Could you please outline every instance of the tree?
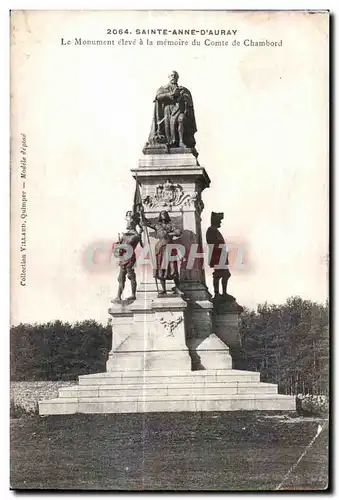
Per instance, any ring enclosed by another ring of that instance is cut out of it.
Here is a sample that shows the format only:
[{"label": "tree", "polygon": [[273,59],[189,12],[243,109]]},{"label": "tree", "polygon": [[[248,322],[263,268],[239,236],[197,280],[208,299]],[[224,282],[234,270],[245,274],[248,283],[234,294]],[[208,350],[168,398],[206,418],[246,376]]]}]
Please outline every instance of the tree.
[{"label": "tree", "polygon": [[41,324],[21,324],[11,328],[10,342],[11,346],[11,354],[10,359],[12,380],[62,380],[76,379],[78,375],[105,371],[108,353],[110,349],[111,327],[101,325],[93,320],[89,320],[73,324],[57,321]]},{"label": "tree", "polygon": [[289,394],[293,394],[309,392],[315,394],[328,392],[329,356],[329,327],[328,302],[321,304],[296,297],[290,297],[284,305],[266,304],[260,304],[255,312],[246,308],[240,319],[240,329],[243,351],[248,363],[248,369],[260,370],[263,381],[278,383],[280,391]]}]

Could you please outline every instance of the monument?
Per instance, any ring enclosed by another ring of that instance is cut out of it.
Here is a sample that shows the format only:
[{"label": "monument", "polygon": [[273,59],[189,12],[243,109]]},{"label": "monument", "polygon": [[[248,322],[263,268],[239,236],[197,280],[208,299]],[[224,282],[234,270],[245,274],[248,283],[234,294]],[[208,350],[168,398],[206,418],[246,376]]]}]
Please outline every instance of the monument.
[{"label": "monument", "polygon": [[[111,302],[109,313],[112,319],[113,341],[105,372],[80,376],[79,385],[60,389],[58,398],[39,402],[39,414],[153,412],[176,411],[295,410],[295,398],[278,394],[277,385],[260,382],[260,373],[234,369],[229,348],[240,345],[238,319],[243,309],[226,290],[230,275],[226,253],[225,265],[219,270],[222,253],[218,247],[226,243],[219,229],[224,214],[212,212],[211,225],[206,234],[207,244],[214,246],[210,265],[214,270],[213,278],[214,296],[207,289],[204,270],[206,253],[201,227],[201,215],[204,208],[202,192],[211,185],[206,169],[199,164],[194,135],[197,131],[192,94],[187,88],[178,85],[179,74],[174,70],[169,76],[169,83],[158,89],[155,96],[151,130],[137,167],[131,171],[136,184],[132,210],[127,213],[127,229],[118,240],[116,255],[120,260],[117,296]],[[148,263],[138,264],[135,250],[139,244],[143,246],[142,255],[149,255]],[[131,281],[132,295],[123,300],[127,278]]]}]

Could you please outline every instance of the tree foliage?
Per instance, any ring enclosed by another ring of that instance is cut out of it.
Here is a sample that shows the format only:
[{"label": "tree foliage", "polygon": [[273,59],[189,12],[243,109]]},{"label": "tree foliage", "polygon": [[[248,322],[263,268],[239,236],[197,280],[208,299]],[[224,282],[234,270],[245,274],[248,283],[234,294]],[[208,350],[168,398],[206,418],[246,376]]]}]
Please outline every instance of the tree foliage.
[{"label": "tree foliage", "polygon": [[12,380],[72,380],[83,374],[101,372],[105,371],[106,367],[107,356],[110,349],[111,337],[111,326],[104,327],[93,320],[88,320],[72,324],[58,321],[41,324],[20,324],[11,328],[11,335],[10,339],[11,349],[10,363]]},{"label": "tree foliage", "polygon": [[245,309],[240,319],[240,332],[242,344],[242,353],[247,369],[261,372],[261,380],[278,384],[280,392],[288,394],[329,394],[329,318],[328,303],[321,304],[296,297],[288,298],[285,304],[279,305],[265,303],[258,306],[257,311]]}]

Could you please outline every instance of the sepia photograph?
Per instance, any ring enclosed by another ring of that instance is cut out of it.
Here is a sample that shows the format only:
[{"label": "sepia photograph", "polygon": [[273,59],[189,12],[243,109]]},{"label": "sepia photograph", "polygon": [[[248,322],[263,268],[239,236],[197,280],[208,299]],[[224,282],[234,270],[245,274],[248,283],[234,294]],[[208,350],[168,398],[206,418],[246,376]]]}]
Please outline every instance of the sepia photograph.
[{"label": "sepia photograph", "polygon": [[330,13],[324,10],[230,11],[195,10],[11,10],[10,23],[10,490],[239,492],[244,491],[326,491],[329,486],[330,337],[329,330],[329,153]]}]

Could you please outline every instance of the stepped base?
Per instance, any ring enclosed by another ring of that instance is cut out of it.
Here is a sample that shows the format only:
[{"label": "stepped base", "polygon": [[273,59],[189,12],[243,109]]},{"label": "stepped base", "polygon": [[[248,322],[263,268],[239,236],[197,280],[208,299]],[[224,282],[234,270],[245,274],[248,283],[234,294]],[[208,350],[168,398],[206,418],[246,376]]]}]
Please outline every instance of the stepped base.
[{"label": "stepped base", "polygon": [[73,414],[78,413],[131,413],[154,412],[211,411],[263,410],[268,411],[295,411],[295,398],[291,396],[279,395],[275,384],[260,383],[260,373],[235,370],[206,370],[194,372],[182,372],[178,371],[165,373],[161,371],[143,372],[109,372],[83,376],[79,377],[79,385],[60,389],[58,398],[39,402],[39,415]]}]

